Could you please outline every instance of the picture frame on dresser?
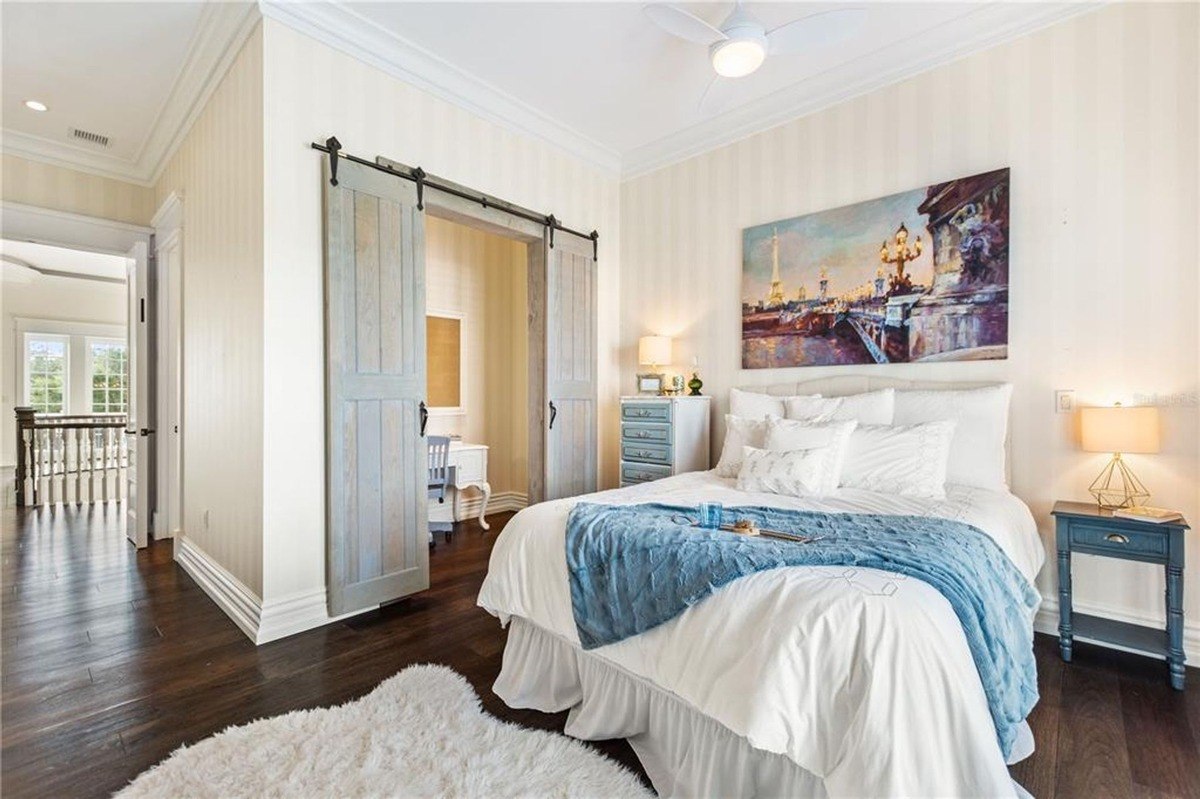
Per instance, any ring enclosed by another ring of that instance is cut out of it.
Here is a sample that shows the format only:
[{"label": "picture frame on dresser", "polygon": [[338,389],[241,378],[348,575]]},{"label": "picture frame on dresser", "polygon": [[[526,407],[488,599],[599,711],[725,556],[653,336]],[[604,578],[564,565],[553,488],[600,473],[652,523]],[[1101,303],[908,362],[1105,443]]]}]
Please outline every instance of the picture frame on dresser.
[{"label": "picture frame on dresser", "polygon": [[622,487],[643,483],[683,473],[709,470],[711,407],[709,396],[638,396],[620,397],[620,483]]},{"label": "picture frame on dresser", "polygon": [[661,373],[641,373],[636,375],[637,385],[637,389],[639,396],[657,396],[663,393],[665,382],[665,375]]}]

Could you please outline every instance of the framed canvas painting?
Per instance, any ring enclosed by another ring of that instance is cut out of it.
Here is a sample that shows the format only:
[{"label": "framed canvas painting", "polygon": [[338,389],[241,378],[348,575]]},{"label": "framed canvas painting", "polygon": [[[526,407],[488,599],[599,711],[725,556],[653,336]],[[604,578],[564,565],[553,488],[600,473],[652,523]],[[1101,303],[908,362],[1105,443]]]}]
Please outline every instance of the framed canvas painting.
[{"label": "framed canvas painting", "polygon": [[866,364],[1006,359],[1008,333],[1009,169],[1002,169],[936,184],[848,206],[746,228],[743,232],[742,365],[747,369]]}]

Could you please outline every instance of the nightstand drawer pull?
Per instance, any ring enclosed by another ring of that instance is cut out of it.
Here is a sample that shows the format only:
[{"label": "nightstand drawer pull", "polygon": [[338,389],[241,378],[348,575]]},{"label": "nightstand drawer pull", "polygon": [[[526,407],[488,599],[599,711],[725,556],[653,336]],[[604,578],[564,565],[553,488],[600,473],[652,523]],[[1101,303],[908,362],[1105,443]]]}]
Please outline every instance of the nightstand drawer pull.
[{"label": "nightstand drawer pull", "polygon": [[1121,544],[1128,544],[1130,539],[1126,536],[1118,533],[1110,533],[1104,537],[1109,542]]}]

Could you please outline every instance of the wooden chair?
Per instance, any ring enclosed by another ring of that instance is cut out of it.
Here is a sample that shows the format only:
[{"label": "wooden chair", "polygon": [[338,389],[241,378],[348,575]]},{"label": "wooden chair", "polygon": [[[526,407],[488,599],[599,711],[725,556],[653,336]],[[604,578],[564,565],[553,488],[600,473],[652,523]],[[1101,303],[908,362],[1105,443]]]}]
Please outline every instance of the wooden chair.
[{"label": "wooden chair", "polygon": [[[436,499],[439,504],[444,504],[450,479],[448,462],[450,445],[450,438],[445,436],[428,436],[429,469],[428,480],[428,496],[431,500]],[[448,543],[453,531],[453,522],[429,521],[429,541],[434,544],[434,532],[443,532]]]}]

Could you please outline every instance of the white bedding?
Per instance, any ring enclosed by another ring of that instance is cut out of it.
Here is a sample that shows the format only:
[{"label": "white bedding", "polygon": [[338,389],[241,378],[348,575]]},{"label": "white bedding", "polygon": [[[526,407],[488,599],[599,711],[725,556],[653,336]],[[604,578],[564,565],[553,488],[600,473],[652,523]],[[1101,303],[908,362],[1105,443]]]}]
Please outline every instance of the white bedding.
[{"label": "white bedding", "polygon": [[[665,625],[591,652],[668,690],[762,750],[782,754],[822,779],[830,796],[1010,796],[1014,794],[975,667],[955,614],[946,600],[925,582],[870,569],[842,567],[802,567],[770,570],[736,580]],[[945,500],[904,498],[848,489],[817,499],[737,492],[732,481],[706,471],[580,498],[605,503],[664,502],[691,506],[702,500],[816,510],[937,516],[969,522],[991,536],[1032,583],[1045,556],[1028,507],[1009,493],[948,485]],[[512,518],[497,541],[477,604],[506,621],[516,615],[577,645],[565,564],[565,521],[577,498],[531,506]]]}]

